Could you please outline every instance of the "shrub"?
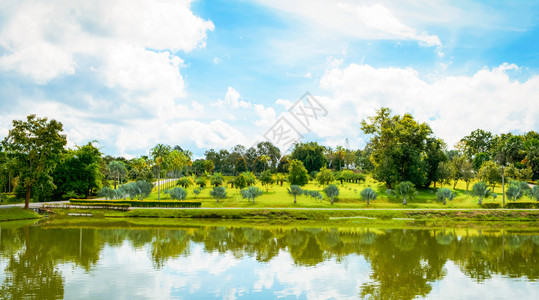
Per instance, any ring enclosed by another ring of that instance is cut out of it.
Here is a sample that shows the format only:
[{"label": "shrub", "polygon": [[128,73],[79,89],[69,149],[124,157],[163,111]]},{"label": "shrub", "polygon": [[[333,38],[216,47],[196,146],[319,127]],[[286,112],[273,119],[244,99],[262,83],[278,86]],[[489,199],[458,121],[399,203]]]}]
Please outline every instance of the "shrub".
[{"label": "shrub", "polygon": [[482,206],[483,208],[490,209],[494,209],[501,208],[501,207],[500,203],[483,203]]},{"label": "shrub", "polygon": [[175,188],[168,190],[165,191],[165,193],[170,195],[172,199],[177,200],[184,200],[187,196],[187,192],[184,188],[180,187],[175,187]]},{"label": "shrub", "polygon": [[153,201],[146,200],[142,201],[138,200],[83,200],[71,199],[69,203],[80,205],[84,205],[88,203],[99,204],[103,205],[104,204],[112,204],[116,205],[121,204],[128,204],[132,207],[200,207],[202,202],[188,201]]},{"label": "shrub", "polygon": [[506,204],[506,208],[517,209],[528,209],[539,208],[539,207],[538,203],[534,202],[509,202],[507,203]]}]

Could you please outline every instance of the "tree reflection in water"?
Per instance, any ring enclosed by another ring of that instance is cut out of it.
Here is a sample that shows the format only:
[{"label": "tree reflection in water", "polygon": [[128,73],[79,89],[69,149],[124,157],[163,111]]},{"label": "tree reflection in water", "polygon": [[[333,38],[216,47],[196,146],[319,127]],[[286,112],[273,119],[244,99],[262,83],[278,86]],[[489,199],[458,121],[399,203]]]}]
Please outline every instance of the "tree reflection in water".
[{"label": "tree reflection in water", "polygon": [[535,234],[500,231],[483,232],[476,230],[429,230],[354,228],[341,229],[335,228],[277,228],[263,229],[248,227],[183,227],[179,229],[161,228],[70,228],[39,226],[28,226],[20,228],[1,229],[0,240],[0,254],[4,261],[5,278],[0,289],[2,297],[8,299],[30,298],[49,299],[63,298],[64,280],[57,265],[64,263],[72,263],[90,273],[99,260],[102,250],[106,247],[118,247],[126,244],[135,249],[148,249],[147,253],[155,269],[162,269],[169,261],[182,256],[188,256],[193,243],[203,245],[205,251],[215,253],[231,253],[237,258],[249,256],[263,263],[269,262],[282,251],[288,253],[297,266],[315,266],[331,258],[339,262],[350,255],[362,255],[370,264],[370,279],[359,286],[358,295],[363,298],[382,299],[411,299],[429,294],[432,289],[432,283],[445,277],[447,272],[444,267],[451,260],[462,272],[476,281],[481,282],[497,274],[513,277],[525,277],[529,280],[536,280],[539,276],[538,260],[539,236]]}]

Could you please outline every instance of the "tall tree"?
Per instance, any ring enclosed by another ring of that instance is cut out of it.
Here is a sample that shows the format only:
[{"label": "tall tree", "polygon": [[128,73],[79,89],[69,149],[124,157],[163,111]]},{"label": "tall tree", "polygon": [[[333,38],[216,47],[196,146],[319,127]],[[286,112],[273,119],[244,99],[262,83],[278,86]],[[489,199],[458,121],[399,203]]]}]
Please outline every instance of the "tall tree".
[{"label": "tall tree", "polygon": [[362,121],[362,129],[364,133],[373,135],[369,142],[372,148],[371,161],[374,166],[373,177],[378,180],[386,183],[388,188],[393,184],[403,181],[410,181],[417,185],[425,185],[426,177],[423,159],[426,155],[425,152],[428,139],[432,138],[432,131],[428,124],[415,122],[411,114],[391,116],[391,112],[389,108],[382,108],[378,110],[376,115]]},{"label": "tall tree", "polygon": [[55,120],[49,120],[46,118],[39,118],[32,114],[27,117],[26,121],[20,120],[14,120],[12,128],[3,142],[3,146],[7,152],[16,162],[17,168],[19,171],[20,183],[26,188],[25,203],[25,208],[28,209],[32,188],[40,178],[46,178],[51,179],[50,175],[55,166],[58,161],[59,156],[67,142],[65,135],[61,134],[63,127],[62,123]]},{"label": "tall tree", "polygon": [[492,132],[485,131],[481,129],[478,129],[470,133],[470,135],[464,137],[461,141],[464,149],[462,149],[465,155],[466,155],[470,158],[474,158],[476,154],[483,152],[490,153],[494,145]]},{"label": "tall tree", "polygon": [[302,186],[308,183],[308,174],[306,168],[304,167],[302,162],[298,160],[291,160],[290,163],[288,180],[291,185],[295,185]]},{"label": "tall tree", "polygon": [[296,144],[290,156],[291,159],[294,159],[302,162],[302,163],[309,173],[314,171],[318,171],[327,164],[327,160],[324,154],[326,149],[322,146],[315,142],[310,142],[308,143],[300,143]]},{"label": "tall tree", "polygon": [[160,183],[161,175],[161,169],[164,162],[171,150],[171,146],[162,144],[158,144],[153,148],[151,149],[150,153],[157,168],[158,179],[157,183],[158,193],[158,200],[160,200],[160,191],[161,181]]}]

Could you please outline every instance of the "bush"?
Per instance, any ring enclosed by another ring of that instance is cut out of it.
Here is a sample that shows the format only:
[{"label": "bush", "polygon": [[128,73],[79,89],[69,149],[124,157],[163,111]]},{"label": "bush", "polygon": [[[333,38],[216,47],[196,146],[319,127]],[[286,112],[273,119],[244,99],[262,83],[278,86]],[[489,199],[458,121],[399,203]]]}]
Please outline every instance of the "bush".
[{"label": "bush", "polygon": [[506,203],[506,208],[519,209],[528,209],[539,208],[539,207],[538,203],[534,202],[508,202],[510,203]]},{"label": "bush", "polygon": [[500,203],[483,203],[482,206],[483,208],[490,209],[494,209],[501,208],[501,207]]},{"label": "bush", "polygon": [[116,204],[114,205],[123,204],[128,204],[132,207],[200,207],[202,202],[188,201],[156,201],[124,200],[89,200],[91,201],[85,200],[81,200],[71,199],[70,203],[78,205],[86,205],[87,203],[98,204]]}]

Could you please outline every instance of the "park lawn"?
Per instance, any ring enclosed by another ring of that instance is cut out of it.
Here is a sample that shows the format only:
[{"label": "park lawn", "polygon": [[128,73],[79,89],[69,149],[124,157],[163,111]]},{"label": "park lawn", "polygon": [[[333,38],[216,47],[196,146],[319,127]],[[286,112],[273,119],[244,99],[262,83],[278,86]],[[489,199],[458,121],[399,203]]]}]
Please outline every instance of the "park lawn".
[{"label": "park lawn", "polygon": [[24,220],[29,219],[36,219],[41,218],[41,216],[35,212],[31,210],[27,210],[22,208],[16,207],[12,207],[10,208],[0,208],[0,221]]},{"label": "park lawn", "polygon": [[[368,176],[366,181],[361,183],[335,182],[340,191],[339,196],[335,198],[334,205],[331,205],[330,201],[323,192],[323,187],[312,181],[301,188],[320,191],[325,198],[321,201],[303,195],[297,197],[297,204],[293,204],[293,197],[287,193],[288,184],[284,183],[282,187],[278,184],[274,184],[266,188],[259,183],[255,185],[264,191],[263,195],[255,199],[255,204],[242,198],[239,189],[227,187],[227,197],[218,203],[209,195],[213,187],[209,186],[202,189],[200,194],[196,197],[192,191],[197,187],[189,187],[186,200],[202,202],[202,207],[218,208],[223,207],[256,208],[275,207],[273,208],[287,207],[308,208],[471,208],[481,208],[476,197],[472,197],[466,189],[465,181],[458,181],[455,190],[457,196],[452,201],[448,201],[445,206],[440,202],[436,200],[436,189],[432,188],[426,189],[418,189],[418,194],[414,199],[409,199],[406,207],[402,206],[402,200],[386,195],[386,189],[385,184],[379,182]],[[360,192],[367,187],[373,188],[378,194],[378,198],[368,205],[360,199]],[[501,185],[497,185],[494,190],[499,196],[495,199],[489,198],[483,199],[483,203],[502,203],[502,190]],[[156,188],[147,199],[152,200],[158,200]],[[170,196],[164,193],[165,189],[161,189],[161,200],[170,200]],[[443,185],[444,188],[453,188],[453,183]],[[519,201],[531,201],[526,195]],[[473,185],[476,181],[470,183],[469,190]],[[437,188],[441,187],[437,183]]]}]

